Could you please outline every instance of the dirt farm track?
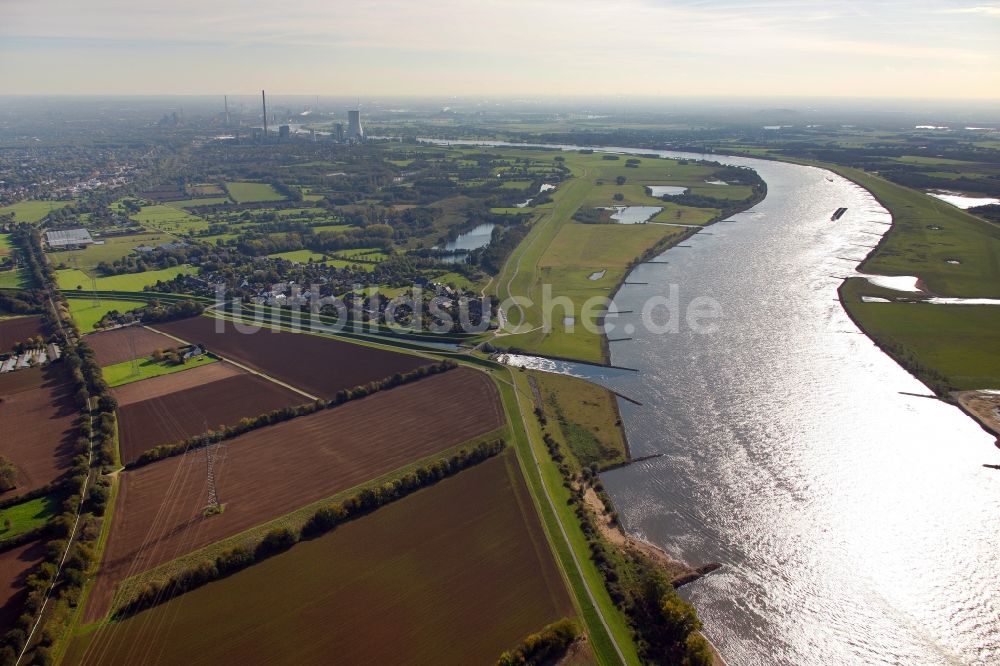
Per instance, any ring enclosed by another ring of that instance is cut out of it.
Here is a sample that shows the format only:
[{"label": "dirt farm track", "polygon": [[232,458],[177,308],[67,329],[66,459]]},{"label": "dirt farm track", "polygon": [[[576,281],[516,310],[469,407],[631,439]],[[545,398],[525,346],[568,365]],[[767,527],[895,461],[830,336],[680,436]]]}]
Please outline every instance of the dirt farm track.
[{"label": "dirt farm track", "polygon": [[[206,518],[201,514],[207,500],[206,452],[195,451],[122,474],[122,484],[104,559],[85,615],[89,622],[107,613],[116,582],[246,529],[502,426],[506,422],[495,386],[485,374],[463,367],[278,425],[259,429],[228,442],[215,467],[220,499],[226,509],[220,514]],[[463,407],[458,407],[456,397],[461,396]]]},{"label": "dirt farm track", "polygon": [[241,333],[233,323],[218,320],[225,327],[222,333],[216,332],[217,320],[200,316],[157,325],[156,329],[189,342],[205,344],[209,349],[315,396],[329,399],[338,391],[385,378],[397,372],[403,373],[434,362],[426,358],[379,349],[309,334],[285,332],[264,328],[252,333]]}]

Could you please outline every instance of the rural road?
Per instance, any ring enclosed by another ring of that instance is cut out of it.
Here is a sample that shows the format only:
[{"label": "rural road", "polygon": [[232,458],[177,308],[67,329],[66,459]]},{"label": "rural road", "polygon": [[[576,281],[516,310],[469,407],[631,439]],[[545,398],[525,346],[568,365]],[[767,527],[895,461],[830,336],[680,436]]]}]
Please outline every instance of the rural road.
[{"label": "rural road", "polygon": [[[610,628],[587,580],[583,573],[579,560],[571,544],[565,527],[556,510],[555,504],[545,483],[539,460],[529,440],[528,448],[531,454],[533,462],[539,475],[540,483],[546,500],[559,527],[562,537],[565,542],[583,586],[596,614],[600,620],[602,625],[622,664],[628,663]],[[521,392],[517,387],[512,374],[510,384],[514,390],[518,405],[518,409],[526,437],[529,437],[528,425],[524,415],[524,409],[521,404]]]},{"label": "rural road", "polygon": [[[517,259],[514,265],[514,270],[504,287],[507,293],[507,300],[513,301],[512,285],[519,273],[524,255],[537,239],[541,232],[542,227],[551,224],[557,212],[554,207],[550,212],[543,216],[529,232],[535,234],[527,243],[516,247]],[[498,307],[498,317],[502,323],[493,337],[531,332],[543,327],[541,325],[527,331],[513,331],[502,333],[503,329],[510,320],[509,316],[502,312],[502,307]],[[520,304],[514,303],[519,313],[518,325],[524,325],[525,311]],[[573,179],[581,179],[586,177],[588,172],[584,167],[579,175],[572,175]],[[498,298],[502,298],[501,289],[498,276],[497,294]],[[514,257],[510,256],[502,269],[506,270],[508,262]]]},{"label": "rural road", "polygon": [[[15,662],[15,666],[21,663],[43,618],[53,590],[58,583],[69,552],[77,537],[84,504],[87,498],[89,489],[93,476],[93,422],[92,411],[94,407],[94,397],[89,397],[88,402],[88,413],[87,417],[91,426],[91,434],[89,438],[87,467],[88,471],[88,477],[80,496],[76,509],[75,519],[64,549],[51,583],[46,591],[45,596],[34,623]],[[53,319],[59,327],[61,338],[64,344],[69,346],[70,340],[67,336],[53,297],[51,284],[46,284],[48,302],[52,310]]]}]

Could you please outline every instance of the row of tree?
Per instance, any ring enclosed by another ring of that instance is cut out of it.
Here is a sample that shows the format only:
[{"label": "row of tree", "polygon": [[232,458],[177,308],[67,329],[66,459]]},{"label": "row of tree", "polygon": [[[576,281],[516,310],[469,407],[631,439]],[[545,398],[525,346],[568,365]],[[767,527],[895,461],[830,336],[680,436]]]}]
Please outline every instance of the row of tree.
[{"label": "row of tree", "polygon": [[[565,451],[548,431],[544,413],[537,409],[536,414],[543,429],[543,439],[563,478],[563,485],[571,492],[569,502],[573,507],[589,547],[591,559],[603,577],[610,597],[622,609],[632,629],[640,656],[646,664],[683,664],[687,666],[710,666],[713,662],[712,651],[706,640],[699,632],[701,625],[694,608],[676,594],[671,581],[661,569],[645,555],[633,549],[620,551],[607,543],[596,526],[595,519],[584,498],[589,478],[593,478],[594,470],[584,468],[586,473],[577,475],[570,464],[572,453]],[[610,507],[610,500],[600,487],[602,498]]]},{"label": "row of tree", "polygon": [[[115,404],[102,377],[92,349],[79,340],[79,332],[69,317],[64,308],[46,307],[44,318],[63,350],[63,357],[76,388],[76,398],[82,414],[70,470],[47,488],[49,493],[57,491],[66,493],[61,513],[48,522],[42,535],[49,538],[44,559],[25,579],[26,595],[21,614],[14,625],[0,641],[0,664],[12,664],[23,649],[50,590],[49,602],[34,642],[25,656],[24,663],[51,664],[50,647],[70,623],[81,598],[84,584],[92,568],[100,531],[99,518],[104,512],[109,493],[107,479],[90,484],[91,467],[114,461]],[[37,284],[47,291],[49,300],[59,298],[51,268],[44,258],[38,230],[23,225],[17,232],[29,268]],[[100,442],[100,450],[94,451],[94,442]]]},{"label": "row of tree", "polygon": [[377,392],[405,384],[432,375],[441,373],[458,367],[454,361],[447,359],[438,363],[420,367],[405,373],[396,373],[386,378],[336,392],[332,400],[319,400],[295,406],[290,406],[275,410],[250,418],[245,418],[235,425],[223,426],[172,444],[166,444],[154,447],[145,451],[133,462],[126,465],[129,469],[144,466],[162,459],[182,454],[189,450],[200,448],[218,442],[234,438],[253,430],[332,408],[353,400],[365,397]]},{"label": "row of tree", "polygon": [[273,529],[256,543],[239,545],[227,550],[212,560],[206,560],[177,573],[165,582],[150,581],[123,605],[114,611],[114,618],[121,619],[190,591],[208,583],[228,576],[272,556],[288,550],[300,540],[315,538],[331,531],[341,524],[366,514],[499,454],[506,446],[504,439],[483,442],[471,449],[464,449],[449,458],[443,458],[406,474],[394,480],[364,488],[345,500],[318,509],[297,531],[284,527]]},{"label": "row of tree", "polygon": [[540,631],[526,637],[519,646],[512,650],[503,652],[497,662],[497,666],[541,666],[545,664],[557,663],[570,647],[579,637],[581,632],[579,626],[570,619],[564,618],[548,625]]},{"label": "row of tree", "polygon": [[205,305],[199,301],[191,300],[185,300],[174,302],[163,302],[157,301],[141,310],[140,315],[142,321],[150,323],[159,323],[188,318],[202,314],[205,309]]}]

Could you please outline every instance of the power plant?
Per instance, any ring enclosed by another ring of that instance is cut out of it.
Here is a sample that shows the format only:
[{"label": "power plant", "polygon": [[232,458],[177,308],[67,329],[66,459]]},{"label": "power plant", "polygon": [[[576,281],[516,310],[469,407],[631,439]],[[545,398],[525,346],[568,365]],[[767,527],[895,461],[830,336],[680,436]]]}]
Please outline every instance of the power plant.
[{"label": "power plant", "polygon": [[348,110],[348,119],[347,138],[351,140],[360,141],[364,141],[364,133],[360,119],[360,110]]},{"label": "power plant", "polygon": [[263,134],[265,141],[268,137],[267,118],[267,111],[265,93],[263,89],[261,92],[262,97],[263,117]]},{"label": "power plant", "polygon": [[[288,109],[269,115],[267,103],[266,90],[261,89],[261,126],[251,126],[245,129],[243,137],[254,143],[285,143],[296,140],[294,134],[307,135],[311,142],[329,140],[338,143],[359,143],[367,140],[361,120],[360,104],[347,111],[347,123],[339,122],[330,122],[326,131],[291,123],[292,115]],[[236,134],[228,138],[240,141],[240,128],[243,124],[240,118],[244,112],[242,105],[239,111],[234,113],[230,108],[228,95],[223,95],[223,113],[217,122],[223,122]],[[307,113],[299,113],[298,116],[311,115],[316,112],[311,108]],[[271,127],[276,127],[276,134],[271,133]],[[335,114],[319,114],[331,117]],[[323,122],[317,118],[312,122]]]}]

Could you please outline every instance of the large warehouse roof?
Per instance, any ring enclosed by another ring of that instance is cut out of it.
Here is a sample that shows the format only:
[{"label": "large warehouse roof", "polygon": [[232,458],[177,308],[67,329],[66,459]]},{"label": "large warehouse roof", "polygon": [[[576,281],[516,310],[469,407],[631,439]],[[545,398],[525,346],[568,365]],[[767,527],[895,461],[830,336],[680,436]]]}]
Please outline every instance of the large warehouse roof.
[{"label": "large warehouse roof", "polygon": [[74,245],[84,245],[93,244],[94,240],[86,229],[81,228],[77,229],[61,230],[46,231],[46,240],[49,246],[53,248],[64,247]]}]

